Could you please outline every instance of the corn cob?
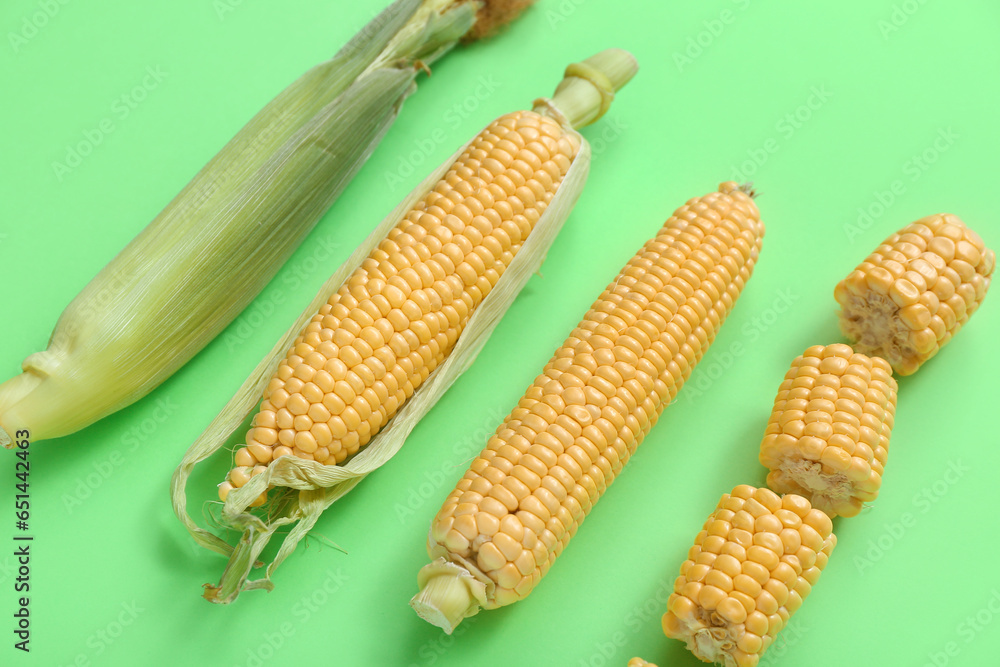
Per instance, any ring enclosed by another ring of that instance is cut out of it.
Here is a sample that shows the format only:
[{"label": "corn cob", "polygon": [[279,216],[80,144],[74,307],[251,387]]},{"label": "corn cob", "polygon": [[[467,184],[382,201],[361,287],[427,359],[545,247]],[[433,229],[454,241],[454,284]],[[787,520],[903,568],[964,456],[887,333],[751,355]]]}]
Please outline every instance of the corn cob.
[{"label": "corn cob", "polygon": [[855,349],[866,354],[886,358],[899,375],[911,375],[926,361],[935,355],[959,330],[980,305],[988,289],[995,262],[995,253],[986,247],[979,236],[954,215],[940,214],[923,218],[891,235],[851,273],[835,287],[835,298],[841,307],[840,328],[854,343]]},{"label": "corn cob", "polygon": [[[615,91],[631,78],[637,66],[629,53],[612,49],[569,67],[553,98],[536,100],[535,109],[504,115],[490,125],[422,184],[396,209],[326,284],[308,308],[185,457],[173,478],[174,510],[201,545],[231,556],[220,586],[206,586],[207,599],[226,603],[248,588],[270,588],[270,574],[326,508],[394,454],[417,421],[473,359],[502,314],[537,267],[581,191],[589,167],[590,147],[574,129],[595,121],[608,108]],[[194,465],[219,449],[253,408],[259,406],[245,444],[235,452],[236,466],[219,489],[224,500],[223,521],[246,532],[236,549],[194,524],[187,515],[184,485]],[[276,528],[297,521],[263,580],[245,583],[250,568]],[[244,510],[265,500],[269,487],[286,487],[274,500],[286,506],[264,520]]]},{"label": "corn cob", "polygon": [[[83,289],[59,318],[46,350],[30,355],[22,364],[23,373],[0,385],[0,445],[12,447],[10,435],[19,430],[30,430],[33,442],[70,434],[142,398],[183,365],[228,325],[272,278],[367,159],[394,120],[404,99],[415,90],[415,76],[472,30],[484,2],[476,0],[399,0],[366,26],[334,58],[311,69],[271,101],[189,182],[179,195]],[[511,6],[510,0],[485,0],[485,4]],[[480,24],[477,33],[492,27]]]},{"label": "corn cob", "polygon": [[419,615],[450,633],[464,617],[523,599],[537,585],[607,486],[611,483],[705,352],[749,277],[757,258],[764,229],[751,197],[733,183],[723,183],[717,192],[689,201],[672,215],[655,238],[647,242],[603,293],[547,365],[456,486],[431,524],[427,549],[433,562],[421,569],[417,582],[421,590],[410,602]]},{"label": "corn cob", "polygon": [[646,661],[639,657],[635,657],[628,662],[627,667],[658,667],[654,664]]},{"label": "corn cob", "polygon": [[223,501],[232,488],[242,486],[274,459],[287,455],[337,465],[366,445],[450,352],[474,311],[497,283],[561,184],[580,147],[579,135],[563,129],[557,121],[533,111],[508,113],[494,121],[473,140],[438,184],[419,201],[312,319],[286,355],[268,385],[244,447],[235,452],[236,466],[218,490]]},{"label": "corn cob", "polygon": [[776,492],[800,494],[810,500],[812,507],[831,515],[856,516],[865,502],[873,501],[877,497],[886,460],[896,404],[897,385],[887,360],[854,352],[848,345],[812,346],[794,360],[779,389],[760,450],[760,462],[770,470],[766,485]]},{"label": "corn cob", "polygon": [[811,507],[805,498],[792,494],[781,497],[767,489],[741,485],[724,495],[704,525],[680,570],[662,620],[663,630],[668,637],[685,641],[689,650],[702,661],[723,664],[727,667],[753,667],[802,603],[818,580],[836,543],[831,520],[825,513]]}]

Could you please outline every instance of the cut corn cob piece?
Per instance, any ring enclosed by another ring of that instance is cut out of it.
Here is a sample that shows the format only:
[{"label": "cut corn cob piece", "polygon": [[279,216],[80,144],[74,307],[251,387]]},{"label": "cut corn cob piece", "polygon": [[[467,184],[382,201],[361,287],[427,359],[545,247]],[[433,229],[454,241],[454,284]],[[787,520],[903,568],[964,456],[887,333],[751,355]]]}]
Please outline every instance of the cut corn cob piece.
[{"label": "cut corn cob piece", "polygon": [[764,229],[751,197],[732,183],[723,183],[718,191],[686,202],[664,225],[657,236],[645,244],[599,298],[556,353],[453,490],[432,523],[427,548],[433,562],[421,570],[417,581],[421,590],[410,602],[419,615],[450,633],[464,617],[523,599],[538,584],[593,506],[682,385],[715,336],[750,275],[757,258]]},{"label": "cut corn cob piece", "polygon": [[[174,510],[200,544],[231,557],[219,586],[206,586],[206,597],[215,602],[231,602],[242,589],[271,588],[270,575],[326,508],[398,451],[410,430],[473,359],[508,306],[539,265],[581,191],[589,167],[590,147],[574,129],[594,121],[603,113],[614,94],[637,71],[634,57],[614,48],[568,68],[553,98],[537,100],[534,110],[505,115],[492,124],[413,191],[325,285],[309,307],[190,450],[173,477]],[[222,521],[245,532],[235,549],[195,524],[187,514],[184,488],[193,466],[217,451],[257,404],[263,408],[255,418],[247,446],[236,451],[236,467],[221,490],[225,496]],[[263,579],[247,582],[248,573],[275,529],[296,522]],[[264,520],[244,510],[260,501],[272,485],[299,491],[276,498],[287,505]]]},{"label": "cut corn cob piece", "polygon": [[840,306],[840,326],[859,352],[884,357],[900,375],[911,375],[926,361],[935,355],[959,330],[980,305],[989,286],[995,262],[995,253],[986,247],[979,236],[954,215],[939,214],[923,218],[891,235],[863,262],[835,287],[835,297]]},{"label": "cut corn cob piece", "polygon": [[847,345],[812,346],[794,360],[779,389],[760,450],[759,460],[771,471],[767,478],[767,486],[779,493],[796,493],[809,499],[813,507],[830,515],[856,516],[865,502],[871,502],[877,497],[886,460],[896,404],[897,385],[888,362],[881,358],[856,353]]},{"label": "cut corn cob piece", "polygon": [[[471,31],[484,4],[476,0],[399,0],[368,24],[334,58],[309,70],[261,110],[187,185],[154,220],[105,267],[68,306],[57,323],[46,350],[32,354],[22,364],[23,373],[0,385],[0,445],[10,448],[15,430],[30,430],[33,442],[70,434],[134,402],[149,393],[220,333],[272,278],[368,158],[394,120],[404,99],[416,89],[415,77]],[[477,28],[477,35],[501,18],[491,14]],[[511,6],[510,0],[485,0],[485,5]]]},{"label": "cut corn cob piece", "polygon": [[724,495],[704,525],[680,570],[662,620],[663,630],[668,637],[686,642],[687,648],[699,659],[732,667],[753,667],[802,603],[818,580],[836,543],[831,520],[826,514],[812,507],[806,498],[792,494],[780,497],[768,489],[742,485]]}]

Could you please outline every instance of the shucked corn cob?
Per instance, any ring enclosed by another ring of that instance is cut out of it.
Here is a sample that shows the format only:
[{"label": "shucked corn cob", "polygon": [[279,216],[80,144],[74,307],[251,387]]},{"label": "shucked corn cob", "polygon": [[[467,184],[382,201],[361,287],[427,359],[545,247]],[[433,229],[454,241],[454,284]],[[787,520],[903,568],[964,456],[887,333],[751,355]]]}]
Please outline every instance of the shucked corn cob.
[{"label": "shucked corn cob", "polygon": [[995,253],[986,247],[979,236],[954,215],[940,214],[923,218],[887,238],[868,258],[836,286],[835,297],[841,307],[840,326],[859,352],[884,357],[900,375],[911,375],[926,361],[936,354],[968,320],[981,303],[989,286],[995,262]]},{"label": "shucked corn cob", "polygon": [[749,277],[757,258],[764,229],[751,197],[732,183],[721,184],[719,191],[689,201],[674,213],[655,238],[647,242],[603,293],[546,366],[450,494],[431,525],[427,548],[433,562],[422,569],[418,577],[421,590],[410,602],[420,616],[450,632],[465,617],[523,599],[537,585],[607,486],[611,483],[705,352]]},{"label": "shucked corn cob", "polygon": [[[417,421],[472,360],[503,313],[538,265],[579,195],[589,167],[590,147],[574,129],[594,121],[606,111],[616,90],[633,76],[637,65],[630,54],[613,48],[568,68],[552,99],[537,99],[534,110],[508,114],[497,119],[412,193],[329,280],[313,303],[190,450],[173,478],[175,512],[201,544],[231,557],[219,586],[206,586],[207,599],[229,603],[241,590],[270,587],[270,574],[312,526],[322,511],[395,453]],[[184,486],[193,466],[224,445],[227,437],[259,402],[260,406],[228,481],[222,484],[223,521],[245,533],[235,550],[187,517]],[[275,529],[297,521],[268,570],[268,578],[245,583],[249,570]],[[245,508],[262,502],[271,486],[300,490],[297,494],[277,492],[266,522]]]},{"label": "shucked corn cob", "polygon": [[812,507],[830,515],[855,516],[864,504],[877,498],[887,456],[896,403],[897,385],[887,360],[854,352],[848,345],[812,346],[794,360],[779,389],[760,450],[760,462],[771,470],[766,484],[777,493],[795,493],[810,499]]},{"label": "shucked corn cob", "polygon": [[359,169],[394,120],[404,99],[414,91],[417,73],[452,48],[460,38],[474,31],[478,36],[513,15],[495,11],[526,5],[516,0],[399,0],[366,26],[334,58],[311,69],[271,101],[213,158],[147,227],[87,285],[62,314],[45,351],[32,354],[22,364],[23,373],[0,385],[0,444],[11,447],[10,433],[26,428],[34,441],[70,434],[140,399],[177,370],[227,326],[271,279]]},{"label": "shucked corn cob", "polygon": [[686,642],[688,649],[701,660],[731,667],[753,667],[816,584],[836,543],[831,520],[826,514],[812,507],[805,498],[792,494],[781,497],[767,489],[741,485],[724,495],[698,535],[675,582],[662,623],[666,636]]},{"label": "shucked corn cob", "polygon": [[447,355],[477,307],[498,281],[561,184],[581,145],[577,134],[565,131],[557,121],[533,111],[519,111],[497,118],[472,141],[440,182],[418,202],[312,319],[279,366],[268,386],[244,446],[235,453],[236,466],[219,489],[222,500],[274,459],[289,455],[335,465],[365,446]]}]

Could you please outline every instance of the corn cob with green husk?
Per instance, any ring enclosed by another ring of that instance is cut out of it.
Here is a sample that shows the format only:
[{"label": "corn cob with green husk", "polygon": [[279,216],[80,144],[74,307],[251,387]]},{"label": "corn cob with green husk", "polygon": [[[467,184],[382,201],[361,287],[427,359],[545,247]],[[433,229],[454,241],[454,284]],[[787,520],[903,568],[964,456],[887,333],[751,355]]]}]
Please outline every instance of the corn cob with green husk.
[{"label": "corn cob with green husk", "polygon": [[[412,192],[339,270],[190,451],[175,474],[173,488],[175,511],[201,545],[231,557],[218,586],[206,586],[205,597],[214,602],[229,603],[243,590],[271,587],[270,576],[325,509],[399,450],[408,432],[470,363],[524,283],[536,269],[580,193],[589,167],[590,147],[575,129],[597,120],[607,109],[615,92],[631,78],[637,66],[629,53],[610,49],[568,68],[552,99],[538,99],[533,110],[510,113],[499,117]],[[226,481],[221,484],[222,523],[245,532],[236,549],[194,524],[186,512],[185,484],[194,465],[220,449],[253,409],[258,408]],[[276,528],[295,523],[263,579],[247,582],[249,571]],[[262,517],[247,510],[270,499]]]},{"label": "corn cob with green husk", "polygon": [[29,430],[34,441],[70,434],[130,404],[150,392],[221,332],[272,278],[365,161],[393,121],[404,99],[414,91],[417,72],[444,54],[463,37],[482,35],[529,3],[491,0],[399,0],[374,19],[332,59],[311,69],[259,112],[188,184],[151,223],[97,275],[62,313],[45,351],[30,355],[22,364],[23,373],[0,385],[0,444],[10,448],[14,431]]}]

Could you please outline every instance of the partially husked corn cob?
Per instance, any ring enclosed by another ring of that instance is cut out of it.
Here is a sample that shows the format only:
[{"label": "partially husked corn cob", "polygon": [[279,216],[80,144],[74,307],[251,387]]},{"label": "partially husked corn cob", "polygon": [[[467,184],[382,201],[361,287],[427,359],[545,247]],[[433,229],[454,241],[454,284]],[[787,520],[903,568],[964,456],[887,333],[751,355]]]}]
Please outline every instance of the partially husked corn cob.
[{"label": "partially husked corn cob", "polygon": [[[219,585],[205,585],[204,598],[216,603],[231,603],[243,590],[271,589],[271,574],[305,536],[325,510],[398,452],[412,429],[475,358],[501,317],[539,266],[582,191],[592,155],[587,141],[576,130],[601,118],[617,92],[638,70],[633,55],[618,49],[608,49],[568,67],[552,98],[536,99],[533,110],[503,115],[436,169],[395,208],[333,275],[185,455],[171,480],[174,511],[198,543],[229,558]],[[245,445],[236,452],[237,465],[222,486],[221,524],[243,533],[235,546],[196,524],[187,511],[186,484],[195,466],[223,448],[251,414],[255,416]],[[248,578],[276,530],[292,525],[262,579]],[[248,512],[246,508],[266,502],[270,488],[278,488],[265,512]]]},{"label": "partially husked corn cob", "polygon": [[770,470],[766,485],[776,492],[800,494],[810,500],[812,507],[832,516],[855,516],[864,504],[877,498],[886,461],[896,405],[897,385],[888,362],[881,358],[856,353],[847,345],[812,346],[793,361],[780,386],[760,450],[759,460]]},{"label": "partially husked corn cob", "polygon": [[537,585],[589,512],[682,385],[715,336],[750,275],[757,258],[764,229],[751,197],[732,182],[721,184],[719,191],[691,200],[675,212],[656,237],[645,244],[607,288],[555,354],[448,497],[429,530],[428,551],[433,562],[420,571],[420,592],[410,603],[421,616],[449,632],[466,616],[521,600]]},{"label": "partially husked corn cob", "polygon": [[859,352],[884,357],[900,375],[910,375],[939,351],[961,328],[981,303],[989,286],[995,262],[995,253],[986,247],[980,237],[955,215],[939,214],[923,218],[891,235],[863,262],[836,286],[835,297],[841,307],[840,326]]},{"label": "partially husked corn cob", "polygon": [[318,312],[287,353],[267,387],[244,447],[235,452],[235,467],[219,490],[223,501],[231,489],[244,484],[274,459],[288,455],[336,465],[365,446],[449,353],[475,309],[490,292],[553,197],[581,146],[577,134],[564,130],[558,122],[535,111],[520,111],[503,115],[478,134],[437,185],[420,200]]},{"label": "partially husked corn cob", "polygon": [[741,485],[724,495],[704,525],[680,570],[667,604],[668,610],[662,618],[663,630],[668,637],[685,641],[689,650],[699,659],[732,667],[754,667],[817,582],[836,543],[830,518],[801,496],[790,494],[780,497],[768,489]]}]

